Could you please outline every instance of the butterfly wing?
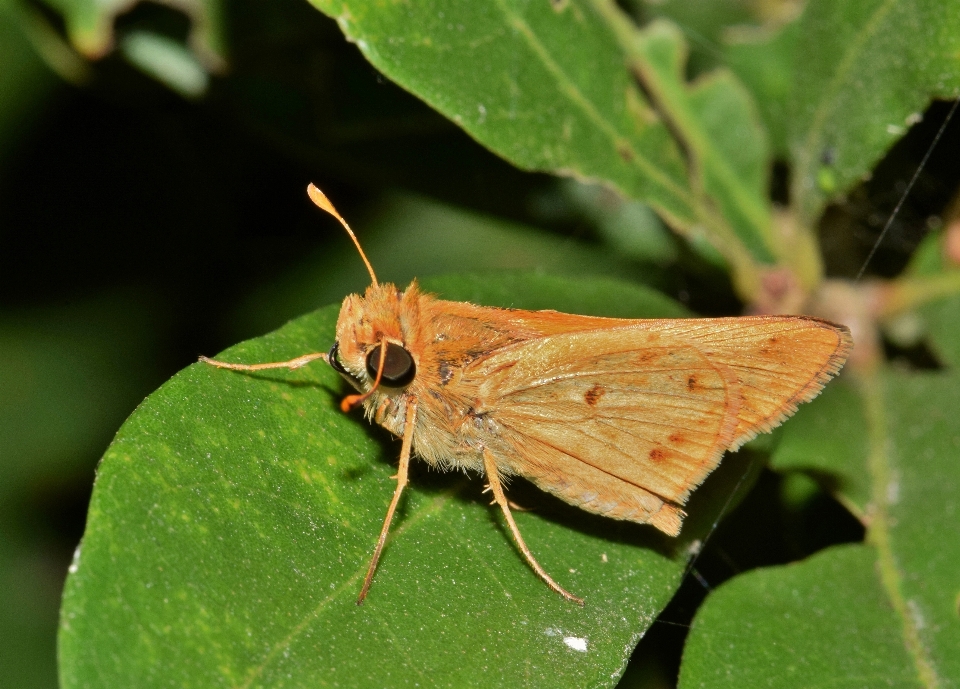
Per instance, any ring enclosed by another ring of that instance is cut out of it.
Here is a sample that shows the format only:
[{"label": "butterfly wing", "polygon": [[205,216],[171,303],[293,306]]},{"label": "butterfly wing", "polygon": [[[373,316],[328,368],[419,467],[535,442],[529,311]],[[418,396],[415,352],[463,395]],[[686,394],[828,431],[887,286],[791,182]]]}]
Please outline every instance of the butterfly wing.
[{"label": "butterfly wing", "polygon": [[475,413],[495,424],[489,447],[505,472],[523,475],[540,487],[585,510],[611,517],[655,525],[670,535],[678,533],[683,515],[680,506],[719,462],[724,451],[775,425],[795,411],[796,405],[813,397],[842,364],[850,341],[843,328],[812,319],[759,317],[754,318],[665,321],[633,321],[599,330],[555,334],[503,348],[467,367],[463,378],[475,380],[479,394]]},{"label": "butterfly wing", "polygon": [[799,405],[816,397],[827,382],[839,372],[853,347],[852,336],[846,327],[812,317],[765,317],[754,317],[706,319],[684,319],[652,321],[650,327],[657,332],[691,342],[712,362],[733,371],[739,383],[742,399],[738,413],[738,423],[730,449],[736,449],[759,433],[768,432],[795,413]]}]

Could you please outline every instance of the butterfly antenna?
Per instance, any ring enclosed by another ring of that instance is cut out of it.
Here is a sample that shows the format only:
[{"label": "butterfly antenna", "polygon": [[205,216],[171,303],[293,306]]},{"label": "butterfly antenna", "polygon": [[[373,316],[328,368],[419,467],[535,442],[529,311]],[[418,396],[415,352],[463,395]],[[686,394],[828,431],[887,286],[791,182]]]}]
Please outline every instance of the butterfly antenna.
[{"label": "butterfly antenna", "polygon": [[348,224],[321,190],[312,183],[310,183],[307,188],[308,196],[315,205],[328,213],[337,219],[347,232],[353,241],[371,277],[373,286],[378,286],[378,281],[371,264],[364,253],[356,236]]},{"label": "butterfly antenna", "polygon": [[380,343],[380,354],[376,377],[373,386],[366,393],[349,395],[341,401],[341,410],[345,413],[350,411],[369,397],[376,391],[381,381],[384,368],[388,343],[384,337]]}]

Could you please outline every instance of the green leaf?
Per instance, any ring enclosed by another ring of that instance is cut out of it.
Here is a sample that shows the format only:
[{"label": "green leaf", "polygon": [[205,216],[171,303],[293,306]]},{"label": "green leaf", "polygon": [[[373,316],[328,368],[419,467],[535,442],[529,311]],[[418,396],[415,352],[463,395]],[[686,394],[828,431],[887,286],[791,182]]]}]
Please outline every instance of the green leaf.
[{"label": "green leaf", "polygon": [[773,261],[772,221],[767,197],[769,154],[766,135],[749,93],[729,70],[717,70],[688,85],[684,76],[688,50],[679,30],[667,21],[656,21],[638,33],[634,63],[643,81],[678,133],[693,163],[693,174],[709,197],[719,206],[723,218],[756,259],[765,262]]},{"label": "green leaf", "polygon": [[317,8],[336,19],[345,34],[376,68],[462,127],[478,141],[520,167],[608,181],[630,197],[646,201],[677,227],[693,228],[698,218],[682,156],[666,128],[642,97],[626,67],[626,58],[609,27],[591,4],[582,2],[534,3],[506,0],[484,3],[433,1],[380,4],[334,0],[311,0]]},{"label": "green leaf", "polygon": [[727,41],[723,48],[726,63],[752,94],[769,137],[772,152],[780,159],[787,159],[789,148],[788,143],[787,124],[790,119],[788,110],[793,84],[793,69],[795,48],[800,35],[800,25],[798,21],[792,21],[774,32],[769,31],[737,32],[734,38]]},{"label": "green leaf", "polygon": [[956,98],[960,92],[960,5],[936,0],[816,0],[807,4],[800,28],[800,38],[796,47],[791,104],[787,111],[790,148],[793,156],[792,197],[804,225],[812,226],[826,203],[865,177],[875,163],[920,115],[932,98]]},{"label": "green leaf", "polygon": [[859,391],[846,376],[825,387],[816,404],[802,406],[780,433],[780,440],[771,457],[770,468],[780,471],[802,471],[810,474],[823,484],[858,517],[864,517],[870,498],[870,485],[866,467],[869,444],[866,425],[866,414]]},{"label": "green leaf", "polygon": [[875,567],[875,552],[868,546],[856,545],[831,548],[803,562],[780,567],[759,569],[737,577],[715,590],[700,610],[692,626],[684,652],[679,687],[753,687],[774,686],[783,688],[893,686],[902,688],[920,686],[903,645],[896,617],[887,602]]},{"label": "green leaf", "polygon": [[145,73],[163,83],[172,90],[187,98],[197,98],[205,94],[209,84],[209,76],[198,58],[181,43],[166,36],[148,31],[134,31],[126,35],[121,44],[121,50],[128,61]]},{"label": "green leaf", "polygon": [[770,676],[784,679],[778,686],[909,686],[942,687],[960,684],[960,630],[956,571],[960,571],[960,542],[944,535],[952,532],[957,520],[956,486],[960,483],[960,429],[955,420],[960,404],[960,379],[954,374],[883,373],[859,379],[861,402],[844,410],[840,402],[849,392],[834,393],[832,405],[839,428],[826,436],[827,447],[838,447],[836,434],[861,422],[868,432],[854,435],[866,444],[853,453],[867,458],[862,470],[869,487],[867,545],[831,549],[797,565],[755,572],[736,578],[716,591],[698,612],[684,656],[681,687],[759,686]]},{"label": "green leaf", "polygon": [[[532,573],[514,549],[476,479],[416,471],[368,599],[361,608],[354,603],[391,491],[398,444],[336,406],[342,393],[337,374],[324,365],[247,376],[198,364],[187,368],[148,398],[121,429],[99,467],[86,532],[65,588],[59,648],[63,686],[314,686],[321,684],[396,686],[424,684],[523,686],[613,686],[636,643],[680,583],[685,549],[705,532],[746,467],[744,453],[732,455],[696,495],[681,539],[666,539],[646,527],[595,518],[514,482],[510,493],[534,510],[516,514],[520,529],[545,568],[587,601],[583,609],[556,596]],[[683,309],[648,290],[604,280],[564,280],[546,277],[467,277],[425,283],[446,295],[520,307],[541,307],[640,316],[673,316]],[[333,305],[292,322],[277,331],[227,350],[221,358],[238,361],[277,361],[331,345],[338,308]]]}]

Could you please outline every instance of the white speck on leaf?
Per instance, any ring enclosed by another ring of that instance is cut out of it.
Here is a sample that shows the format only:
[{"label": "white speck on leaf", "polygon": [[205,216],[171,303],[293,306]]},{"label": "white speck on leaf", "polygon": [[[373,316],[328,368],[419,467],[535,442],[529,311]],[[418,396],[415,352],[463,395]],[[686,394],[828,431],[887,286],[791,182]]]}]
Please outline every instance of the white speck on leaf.
[{"label": "white speck on leaf", "polygon": [[917,630],[923,630],[926,626],[926,621],[920,607],[915,600],[912,599],[907,601],[907,606],[915,626]]},{"label": "white speck on leaf", "polygon": [[888,483],[886,493],[887,503],[894,506],[899,500],[900,484],[898,478],[895,478]]},{"label": "white speck on leaf", "polygon": [[568,636],[563,638],[564,643],[571,649],[581,652],[587,652],[587,638]]},{"label": "white speck on leaf", "polygon": [[79,544],[74,551],[71,563],[69,566],[68,571],[70,574],[74,574],[78,570],[80,561],[81,547]]}]

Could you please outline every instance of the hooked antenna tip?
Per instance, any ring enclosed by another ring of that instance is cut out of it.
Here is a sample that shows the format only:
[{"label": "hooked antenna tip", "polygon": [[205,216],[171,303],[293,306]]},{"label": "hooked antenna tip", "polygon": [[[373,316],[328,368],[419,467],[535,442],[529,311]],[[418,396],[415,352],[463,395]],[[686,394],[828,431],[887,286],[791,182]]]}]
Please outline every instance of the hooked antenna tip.
[{"label": "hooked antenna tip", "polygon": [[309,197],[313,203],[335,217],[340,218],[339,214],[323,192],[311,182],[308,184],[307,191]]},{"label": "hooked antenna tip", "polygon": [[308,184],[307,191],[309,197],[314,204],[337,219],[350,236],[356,247],[370,275],[373,285],[377,286],[378,282],[372,266],[363,251],[357,238],[348,224],[335,208],[323,192],[311,182]]}]

